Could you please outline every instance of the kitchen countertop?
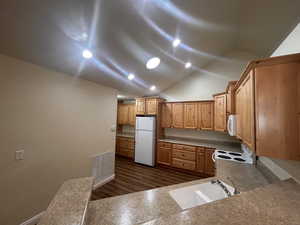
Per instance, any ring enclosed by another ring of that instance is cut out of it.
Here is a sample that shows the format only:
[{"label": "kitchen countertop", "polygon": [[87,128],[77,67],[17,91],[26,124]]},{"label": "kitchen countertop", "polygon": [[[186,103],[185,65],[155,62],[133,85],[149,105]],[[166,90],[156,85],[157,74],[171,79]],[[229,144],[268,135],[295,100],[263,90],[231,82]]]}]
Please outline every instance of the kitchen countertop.
[{"label": "kitchen countertop", "polygon": [[165,137],[167,138],[159,139],[159,141],[172,143],[177,144],[181,144],[197,146],[211,148],[215,148],[219,150],[232,151],[240,152],[241,151],[241,147],[240,143],[234,142],[217,141],[211,140],[190,139],[186,138],[170,137],[169,137]]},{"label": "kitchen countertop", "polygon": [[259,188],[233,197],[210,203],[197,207],[172,215],[162,217],[154,220],[138,224],[149,225],[218,225],[222,224],[227,225],[291,225],[299,225],[300,219],[300,215],[299,211],[300,205],[300,185],[293,180],[288,180],[286,181],[272,184],[263,188]]},{"label": "kitchen countertop", "polygon": [[94,179],[90,177],[82,178],[69,180],[63,183],[63,184],[60,188],[51,202],[45,213],[42,217],[38,224],[39,225],[83,225],[84,223],[87,208],[91,194]]},{"label": "kitchen countertop", "polygon": [[[110,225],[128,225],[144,223],[162,217],[169,216],[175,214],[179,214],[183,211],[177,204],[169,194],[169,191],[179,188],[196,184],[204,183],[217,178],[223,180],[230,185],[232,180],[236,188],[242,193],[249,190],[267,185],[267,181],[254,165],[247,164],[243,164],[236,162],[221,160],[217,160],[216,165],[217,173],[216,177],[207,178],[165,187],[119,196],[93,201],[89,205],[87,219],[87,225],[99,225],[103,224]],[[233,173],[233,170],[238,170]],[[195,208],[202,207],[203,206],[199,206]]]}]

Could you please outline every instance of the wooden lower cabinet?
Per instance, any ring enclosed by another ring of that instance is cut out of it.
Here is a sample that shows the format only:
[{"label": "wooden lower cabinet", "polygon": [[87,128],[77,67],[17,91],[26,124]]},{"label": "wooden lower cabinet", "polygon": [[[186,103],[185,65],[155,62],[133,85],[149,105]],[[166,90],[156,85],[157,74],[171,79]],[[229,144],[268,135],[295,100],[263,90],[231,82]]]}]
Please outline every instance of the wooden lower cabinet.
[{"label": "wooden lower cabinet", "polygon": [[196,157],[197,162],[196,163],[197,167],[196,168],[197,172],[204,173],[205,173],[205,148],[201,147],[198,147],[197,150],[197,157],[196,155],[197,159]]},{"label": "wooden lower cabinet", "polygon": [[134,158],[134,149],[135,143],[133,138],[121,137],[117,137],[116,142],[116,153],[117,155],[129,158]]},{"label": "wooden lower cabinet", "polygon": [[172,150],[171,148],[159,147],[158,146],[157,157],[157,163],[169,166],[171,166],[172,160]]},{"label": "wooden lower cabinet", "polygon": [[205,150],[205,173],[209,175],[212,175],[212,177],[215,173],[215,164],[212,159],[214,151],[215,151],[215,149],[207,148]]},{"label": "wooden lower cabinet", "polygon": [[168,142],[158,141],[157,163],[160,164],[170,166],[176,168],[183,169],[188,171],[192,171],[211,176],[214,176],[215,168],[214,163],[212,159],[212,155],[215,149],[208,148],[202,147],[198,147],[190,145],[178,144],[173,144]]},{"label": "wooden lower cabinet", "polygon": [[172,162],[174,167],[180,168],[183,169],[190,170],[194,171],[195,169],[196,164],[195,161],[184,160],[182,159],[173,158],[173,161]]}]

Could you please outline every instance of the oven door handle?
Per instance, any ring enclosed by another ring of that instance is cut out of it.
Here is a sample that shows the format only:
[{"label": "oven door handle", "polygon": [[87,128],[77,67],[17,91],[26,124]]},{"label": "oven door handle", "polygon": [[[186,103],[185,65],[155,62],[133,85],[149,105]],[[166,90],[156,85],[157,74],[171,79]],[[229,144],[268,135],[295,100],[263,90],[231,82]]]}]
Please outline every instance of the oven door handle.
[{"label": "oven door handle", "polygon": [[215,158],[215,153],[216,155],[215,151],[212,155],[212,159],[214,163],[216,161]]}]

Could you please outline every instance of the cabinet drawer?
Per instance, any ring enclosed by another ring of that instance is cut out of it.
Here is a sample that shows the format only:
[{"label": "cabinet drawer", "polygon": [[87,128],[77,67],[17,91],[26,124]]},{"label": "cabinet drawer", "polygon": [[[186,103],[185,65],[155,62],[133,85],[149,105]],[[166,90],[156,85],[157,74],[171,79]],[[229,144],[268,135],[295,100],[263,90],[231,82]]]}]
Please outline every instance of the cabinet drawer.
[{"label": "cabinet drawer", "polygon": [[196,151],[196,147],[192,146],[188,146],[184,145],[183,148],[185,151],[190,151],[195,152]]},{"label": "cabinet drawer", "polygon": [[173,149],[183,150],[184,145],[178,144],[173,144]]},{"label": "cabinet drawer", "polygon": [[173,152],[173,158],[177,158],[186,160],[195,161],[195,160],[196,159],[195,152],[180,150],[174,149]]},{"label": "cabinet drawer", "polygon": [[128,148],[128,143],[127,139],[120,139],[119,142],[119,146],[122,148]]},{"label": "cabinet drawer", "polygon": [[169,148],[173,147],[172,146],[172,144],[167,142],[159,142],[158,145],[158,147]]},{"label": "cabinet drawer", "polygon": [[191,170],[195,170],[195,162],[185,160],[177,159],[173,159],[172,164],[175,167],[183,169]]},{"label": "cabinet drawer", "polygon": [[178,144],[173,144],[173,148],[175,149],[189,151],[195,152],[196,148],[195,146],[191,146]]}]

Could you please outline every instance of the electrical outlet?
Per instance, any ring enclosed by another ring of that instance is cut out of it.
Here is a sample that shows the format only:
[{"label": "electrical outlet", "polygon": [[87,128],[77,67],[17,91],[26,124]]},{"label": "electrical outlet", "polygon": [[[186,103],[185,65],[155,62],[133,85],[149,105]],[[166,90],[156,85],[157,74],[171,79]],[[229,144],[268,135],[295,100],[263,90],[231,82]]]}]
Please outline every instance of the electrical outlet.
[{"label": "electrical outlet", "polygon": [[24,150],[18,150],[15,152],[15,156],[16,160],[23,160],[24,158],[24,152],[25,154]]}]

